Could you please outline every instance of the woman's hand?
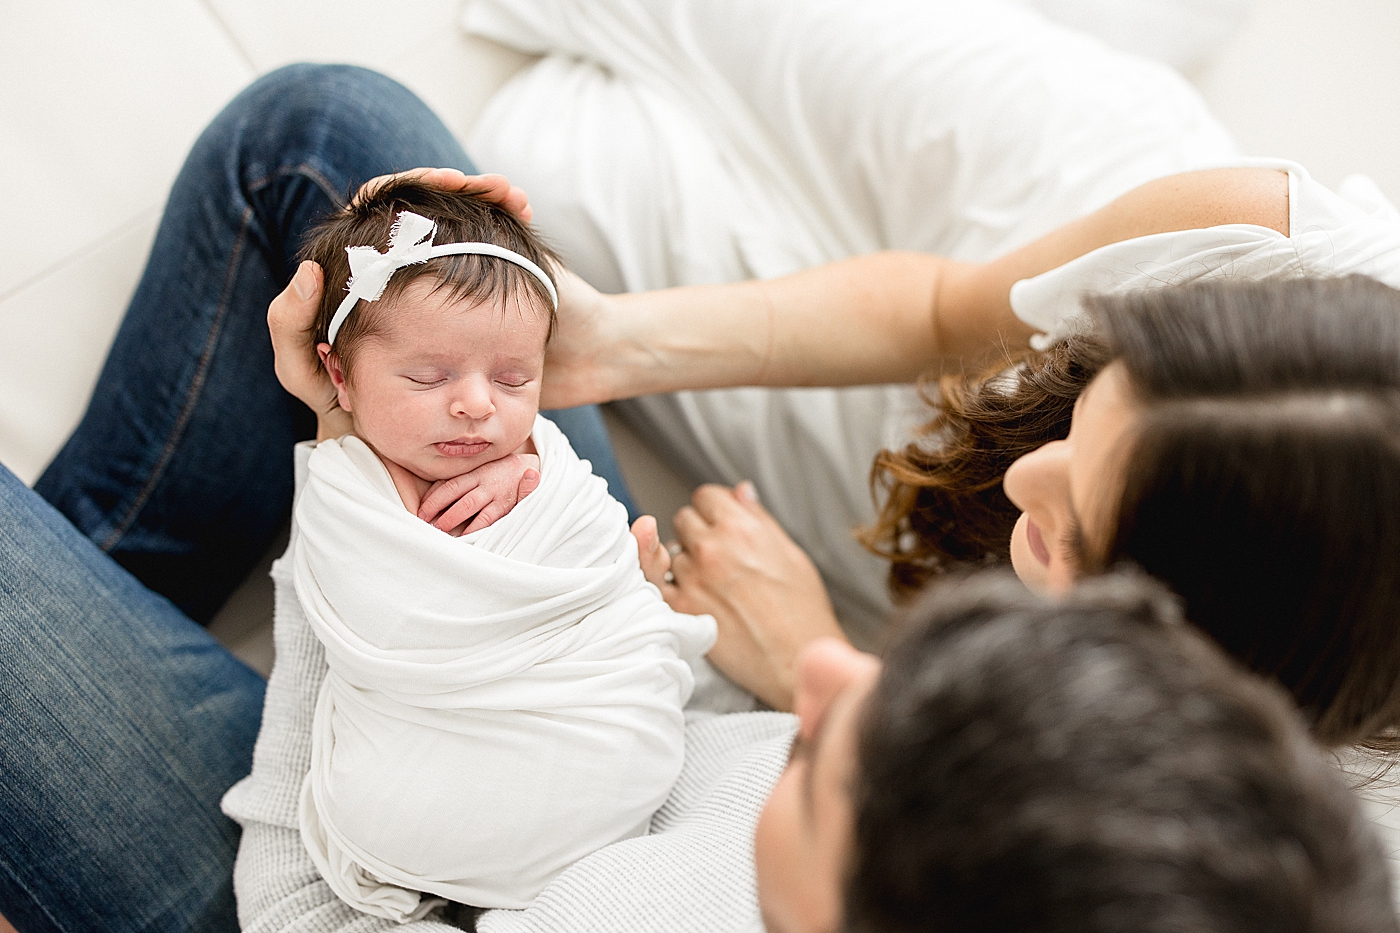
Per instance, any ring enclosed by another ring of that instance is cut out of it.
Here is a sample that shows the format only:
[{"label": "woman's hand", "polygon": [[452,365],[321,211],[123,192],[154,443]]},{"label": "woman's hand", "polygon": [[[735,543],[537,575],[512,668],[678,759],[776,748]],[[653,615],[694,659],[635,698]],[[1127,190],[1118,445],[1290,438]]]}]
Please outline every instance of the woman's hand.
[{"label": "woman's hand", "polygon": [[718,626],[718,639],[708,658],[729,677],[777,710],[793,709],[795,661],[802,648],[820,637],[844,638],[815,565],[759,503],[751,483],[743,483],[734,489],[713,485],[697,488],[691,504],[677,513],[674,524],[681,548],[673,557],[659,542],[654,519],[644,516],[633,526],[645,575],[678,612],[713,614]]},{"label": "woman's hand", "polygon": [[606,402],[618,397],[614,362],[626,349],[612,331],[619,318],[620,311],[613,297],[599,292],[577,275],[562,267],[554,270],[560,301],[555,333],[546,348],[546,360],[541,396],[541,408],[551,409]]},{"label": "woman's hand", "polygon": [[388,183],[400,179],[413,179],[426,186],[445,191],[461,191],[497,204],[524,223],[529,223],[533,213],[526,194],[522,189],[512,185],[506,177],[498,174],[469,175],[457,169],[424,167],[375,177],[361,186],[351,200],[351,205],[356,205]]}]

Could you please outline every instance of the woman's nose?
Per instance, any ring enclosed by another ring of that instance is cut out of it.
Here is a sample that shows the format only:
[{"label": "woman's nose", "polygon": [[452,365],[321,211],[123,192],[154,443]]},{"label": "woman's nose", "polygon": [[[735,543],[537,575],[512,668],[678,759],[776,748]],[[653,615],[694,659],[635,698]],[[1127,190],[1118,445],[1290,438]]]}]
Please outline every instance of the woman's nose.
[{"label": "woman's nose", "polygon": [[1054,509],[1057,504],[1065,502],[1068,488],[1068,471],[1070,447],[1066,440],[1047,443],[1016,460],[1007,471],[1003,483],[1004,492],[1014,505],[1023,512],[1047,507]]},{"label": "woman's nose", "polygon": [[451,412],[454,417],[482,420],[494,413],[494,409],[489,380],[483,377],[470,377],[460,380],[451,400]]}]

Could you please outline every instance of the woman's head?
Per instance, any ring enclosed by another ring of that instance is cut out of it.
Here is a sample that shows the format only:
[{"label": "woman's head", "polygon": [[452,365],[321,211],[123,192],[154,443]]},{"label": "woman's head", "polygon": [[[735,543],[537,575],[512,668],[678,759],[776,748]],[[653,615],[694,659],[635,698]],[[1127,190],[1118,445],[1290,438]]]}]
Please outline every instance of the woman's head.
[{"label": "woman's head", "polygon": [[1363,277],[1153,290],[1091,301],[1091,312],[1113,362],[1080,397],[1069,437],[1021,458],[1006,474],[1005,492],[1035,523],[1038,514],[1060,524],[1071,509],[1079,509],[1079,534],[1055,534],[1070,553],[1051,555],[1050,569],[1064,562],[1089,573],[1130,560],[1182,595],[1189,618],[1252,669],[1277,678],[1313,718],[1318,736],[1330,742],[1364,739],[1400,721],[1400,424],[1400,294]]},{"label": "woman's head", "polygon": [[1063,588],[1072,578],[1126,561],[1137,564],[1182,595],[1188,617],[1250,668],[1278,679],[1309,713],[1319,738],[1336,743],[1369,739],[1400,721],[1400,629],[1393,621],[1400,588],[1400,293],[1366,278],[1194,285],[1090,299],[1096,334],[1070,347],[1085,378],[1096,374],[1059,438],[1021,457],[1006,471],[1004,493],[1025,511],[1011,538],[1010,552],[1025,579]]},{"label": "woman's head", "polygon": [[912,609],[879,669],[873,659],[832,643],[810,649],[799,672],[802,736],[760,822],[756,845],[760,898],[770,933],[900,933],[917,930],[1096,931],[1395,930],[1386,868],[1353,798],[1278,691],[1240,671],[1183,623],[1166,592],[1142,578],[1110,575],[1057,600],[1029,594],[1007,576],[990,575],[940,588]]}]

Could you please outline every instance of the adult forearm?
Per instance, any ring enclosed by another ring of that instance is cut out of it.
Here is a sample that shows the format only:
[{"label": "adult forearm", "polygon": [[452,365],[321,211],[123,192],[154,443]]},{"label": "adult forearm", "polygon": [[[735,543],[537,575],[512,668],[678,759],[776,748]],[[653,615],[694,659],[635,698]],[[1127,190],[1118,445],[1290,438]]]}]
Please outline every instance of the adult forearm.
[{"label": "adult forearm", "polygon": [[968,290],[960,284],[974,267],[926,253],[885,251],[826,264],[777,279],[721,285],[684,287],[611,297],[626,335],[614,345],[612,397],[725,386],[831,386],[912,381],[947,360],[957,361],[995,349],[1000,340],[1023,341],[1029,332],[1010,315],[989,304],[986,318],[976,334],[948,333],[940,327],[939,298],[948,283],[961,295]]},{"label": "adult forearm", "polygon": [[982,367],[998,356],[1024,348],[1033,331],[1012,313],[1008,294],[1015,281],[1044,273],[1102,246],[1136,237],[1221,224],[1254,223],[1288,233],[1288,175],[1273,169],[1243,168],[1187,173],[1148,183],[1098,210],[1006,255],[985,263],[966,263],[917,252],[883,251],[821,265],[773,280],[678,288],[604,297],[566,277],[561,286],[567,311],[561,314],[561,335],[552,346],[545,390],[547,403],[559,407],[669,391],[744,386],[836,386],[909,381],[937,371]]}]

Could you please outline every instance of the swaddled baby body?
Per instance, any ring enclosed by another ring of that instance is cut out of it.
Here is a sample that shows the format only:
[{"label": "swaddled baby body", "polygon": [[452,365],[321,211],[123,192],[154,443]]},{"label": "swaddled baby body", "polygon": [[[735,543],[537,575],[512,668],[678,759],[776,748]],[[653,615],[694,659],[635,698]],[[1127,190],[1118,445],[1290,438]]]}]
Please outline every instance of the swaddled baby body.
[{"label": "swaddled baby body", "polygon": [[[401,921],[420,918],[440,901],[421,892],[481,907],[523,907],[570,863],[609,843],[645,833],[683,764],[683,707],[694,685],[689,665],[714,642],[714,620],[674,613],[643,578],[624,510],[552,423],[537,414],[545,345],[552,325],[554,289],[542,267],[553,259],[509,214],[470,197],[399,182],[324,225],[309,251],[325,270],[328,297],[318,321],[318,351],[354,424],[354,434],[318,445],[295,509],[293,559],[297,594],[329,665],[315,714],[312,764],[300,800],[302,838],[322,875],[341,898],[361,911]],[[456,536],[420,518],[420,505],[435,482],[451,480],[476,519],[436,518]],[[350,277],[350,293],[343,301],[331,284]]]}]

